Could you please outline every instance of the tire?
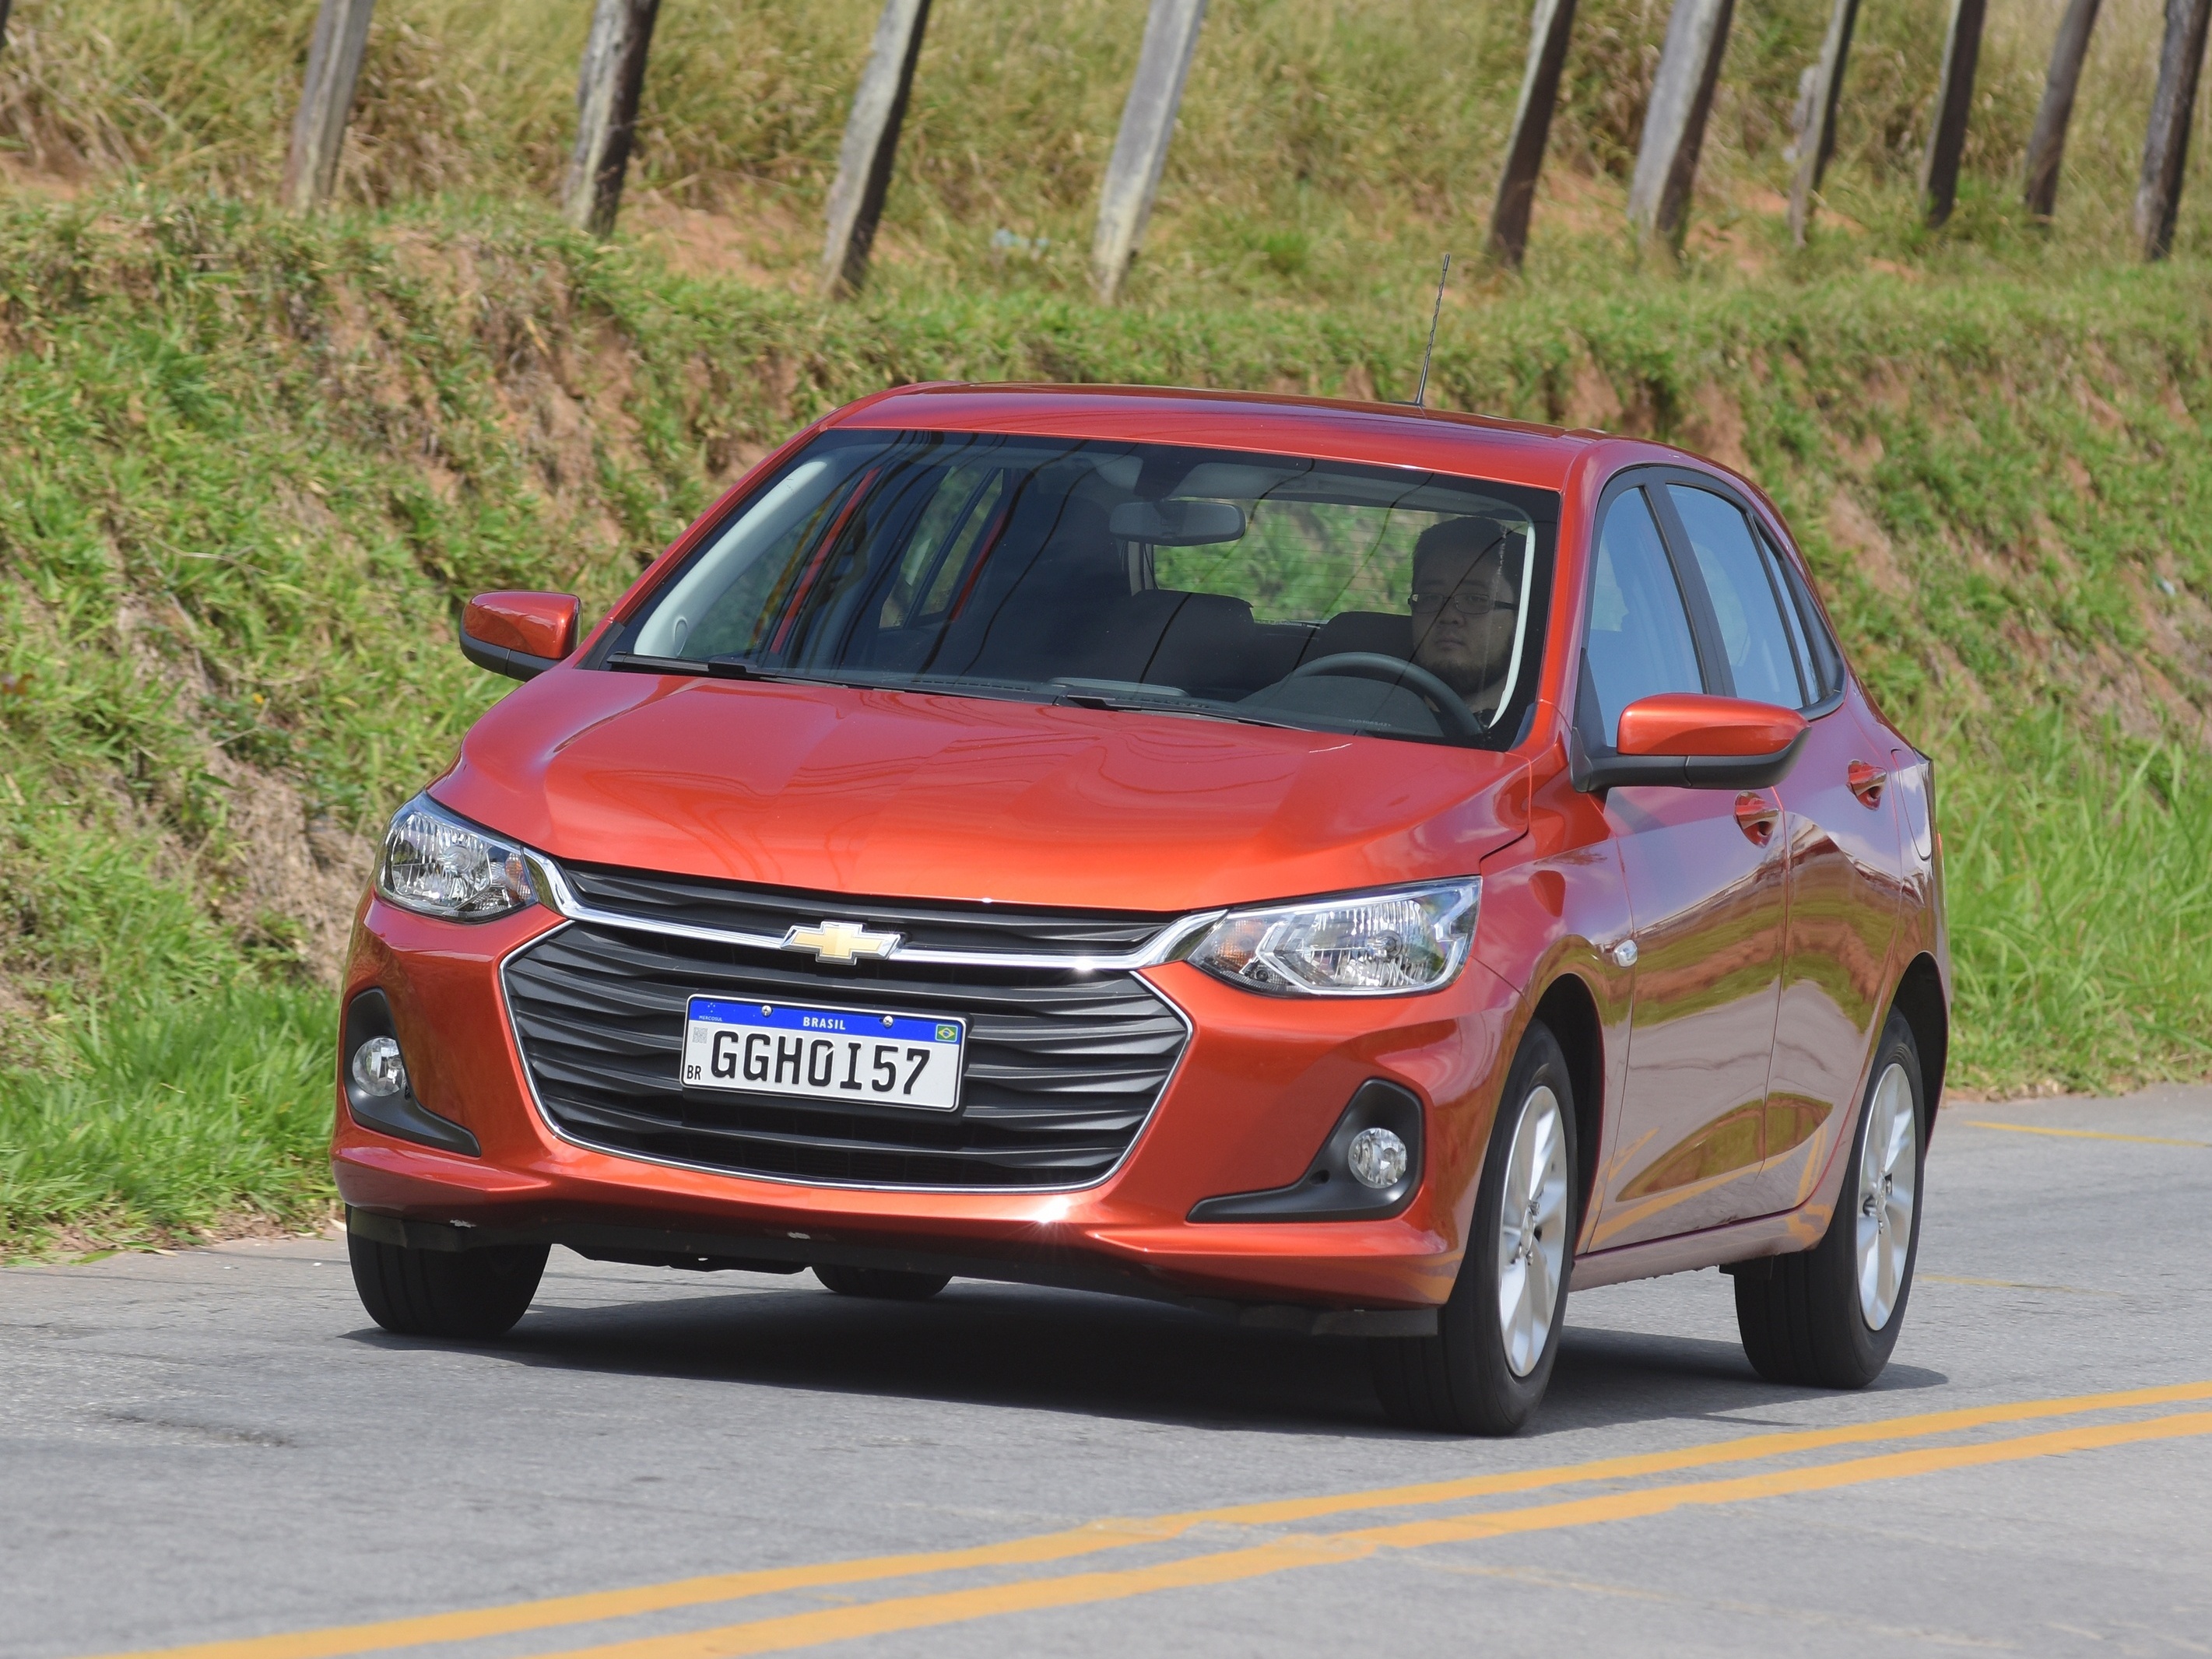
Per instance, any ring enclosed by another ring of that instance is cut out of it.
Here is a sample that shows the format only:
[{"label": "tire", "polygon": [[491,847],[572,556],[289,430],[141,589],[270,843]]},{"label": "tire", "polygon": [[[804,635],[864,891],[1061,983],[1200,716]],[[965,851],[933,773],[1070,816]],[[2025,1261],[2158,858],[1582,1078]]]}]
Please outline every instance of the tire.
[{"label": "tire", "polygon": [[456,1252],[416,1249],[377,1242],[349,1231],[347,1247],[354,1279],[363,1307],[380,1327],[402,1335],[484,1340],[504,1334],[520,1319],[532,1300],[550,1253],[547,1245],[499,1246]]},{"label": "tire", "polygon": [[[1885,1027],[1828,1231],[1813,1249],[1733,1267],[1738,1324],[1745,1352],[1760,1376],[1776,1383],[1837,1389],[1860,1389],[1873,1382],[1888,1363],[1904,1320],[1915,1264],[1922,1209],[1927,1120],[1920,1061],[1909,1024],[1893,1012]],[[1909,1173],[1909,1189],[1898,1195]]]},{"label": "tire", "polygon": [[918,1302],[931,1299],[948,1285],[951,1275],[817,1264],[811,1270],[824,1286],[841,1296],[881,1300]]},{"label": "tire", "polygon": [[[1563,1322],[1575,1231],[1577,1194],[1575,1106],[1568,1068],[1556,1036],[1540,1022],[1531,1024],[1510,1072],[1488,1146],[1462,1268],[1432,1336],[1373,1340],[1370,1346],[1372,1377],[1388,1417],[1402,1426],[1457,1434],[1509,1436],[1525,1425],[1544,1395],[1555,1363]],[[1516,1216],[1508,1243],[1509,1187]],[[1518,1288],[1510,1330],[1505,1299]]]}]

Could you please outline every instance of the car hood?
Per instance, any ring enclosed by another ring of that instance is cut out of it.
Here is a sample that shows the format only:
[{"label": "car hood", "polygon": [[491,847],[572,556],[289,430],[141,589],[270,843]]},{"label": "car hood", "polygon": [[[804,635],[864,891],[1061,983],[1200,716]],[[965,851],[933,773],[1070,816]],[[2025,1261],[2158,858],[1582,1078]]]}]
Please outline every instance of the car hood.
[{"label": "car hood", "polygon": [[457,765],[432,791],[449,808],[562,860],[836,893],[1167,912],[1466,873],[1526,828],[1526,762],[1509,756],[1394,739],[1292,732],[1170,715],[1045,706],[983,698],[562,669],[512,692],[471,730]]}]

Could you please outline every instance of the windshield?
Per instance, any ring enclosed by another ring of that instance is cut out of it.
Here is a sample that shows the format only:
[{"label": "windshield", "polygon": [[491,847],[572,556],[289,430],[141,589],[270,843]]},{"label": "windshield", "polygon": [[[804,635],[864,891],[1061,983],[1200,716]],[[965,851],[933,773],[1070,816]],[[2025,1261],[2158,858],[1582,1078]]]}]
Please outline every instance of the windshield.
[{"label": "windshield", "polygon": [[1295,727],[1504,747],[1519,740],[1534,702],[1558,508],[1556,494],[1436,473],[1205,449],[989,434],[862,432],[825,434],[715,527],[597,657],[599,667],[781,677],[1170,712]]}]

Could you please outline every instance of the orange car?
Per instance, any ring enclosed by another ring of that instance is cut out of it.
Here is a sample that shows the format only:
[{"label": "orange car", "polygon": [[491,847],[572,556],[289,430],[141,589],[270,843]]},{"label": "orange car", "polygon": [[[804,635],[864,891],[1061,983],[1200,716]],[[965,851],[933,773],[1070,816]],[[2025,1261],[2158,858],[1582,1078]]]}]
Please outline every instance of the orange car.
[{"label": "orange car", "polygon": [[1444,1431],[1508,1432],[1528,1419],[1554,1364],[1568,1289],[1722,1264],[1752,1362],[1772,1379],[1856,1387],[1878,1374],[1896,1342],[1913,1270],[1922,1164],[1945,1064],[1949,980],[1929,767],[1853,678],[1773,505],[1735,474],[1658,445],[1403,408],[1145,389],[927,386],[854,403],[770,455],[667,552],[580,645],[574,598],[498,592],[469,605],[462,646],[475,661],[526,682],[476,724],[454,767],[394,817],[346,971],[334,1159],[362,1299],[392,1330],[483,1339],[522,1316],[553,1243],[602,1261],[817,1276],[844,1295],[920,1299],[963,1274],[1180,1302],[1253,1324],[1365,1338],[1392,1417]]}]

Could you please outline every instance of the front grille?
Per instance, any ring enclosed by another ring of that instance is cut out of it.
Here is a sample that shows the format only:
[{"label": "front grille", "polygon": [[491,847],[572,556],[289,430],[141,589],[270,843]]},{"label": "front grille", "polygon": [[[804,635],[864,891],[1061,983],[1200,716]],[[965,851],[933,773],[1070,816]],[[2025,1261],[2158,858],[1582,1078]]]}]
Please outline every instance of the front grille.
[{"label": "front grille", "polygon": [[580,900],[593,910],[619,914],[645,921],[667,921],[780,939],[793,925],[812,926],[829,919],[857,922],[878,931],[896,931],[908,946],[933,950],[1024,954],[1115,956],[1134,952],[1176,919],[1171,915],[1116,912],[1040,912],[1013,906],[860,899],[636,871],[563,864],[561,871]]},{"label": "front grille", "polygon": [[[1182,1018],[1135,975],[872,962],[836,968],[784,953],[685,939],[600,922],[573,922],[509,958],[504,977],[520,1044],[542,1109],[562,1133],[594,1147],[742,1173],[832,1183],[998,1189],[1079,1186],[1105,1176],[1131,1146],[1173,1068],[1188,1036]],[[680,1086],[679,1060],[687,1000],[694,994],[960,1016],[970,1022],[960,1110],[953,1114],[812,1103]],[[828,914],[901,926],[908,916],[840,904]]]}]

